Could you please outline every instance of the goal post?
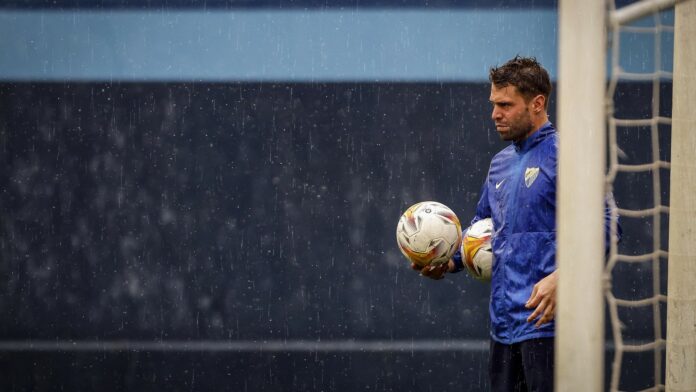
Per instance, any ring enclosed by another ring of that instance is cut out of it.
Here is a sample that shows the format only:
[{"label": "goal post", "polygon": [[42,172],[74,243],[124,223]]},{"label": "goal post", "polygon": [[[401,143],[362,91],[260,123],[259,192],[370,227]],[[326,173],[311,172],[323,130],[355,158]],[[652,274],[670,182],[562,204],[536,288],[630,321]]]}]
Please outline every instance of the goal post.
[{"label": "goal post", "polygon": [[559,4],[559,47],[558,94],[559,150],[557,204],[557,263],[559,278],[557,297],[558,304],[556,322],[555,391],[599,391],[603,389],[604,340],[604,307],[602,285],[604,257],[603,210],[606,161],[605,122],[606,47],[602,43],[606,42],[606,6],[603,0],[578,1],[574,0],[561,0]]},{"label": "goal post", "polygon": [[696,0],[691,0],[675,5],[674,71],[673,88],[670,199],[668,288],[667,293],[666,384],[667,391],[696,391],[696,290],[692,287],[696,282],[696,114],[693,107],[696,103],[696,21]]}]

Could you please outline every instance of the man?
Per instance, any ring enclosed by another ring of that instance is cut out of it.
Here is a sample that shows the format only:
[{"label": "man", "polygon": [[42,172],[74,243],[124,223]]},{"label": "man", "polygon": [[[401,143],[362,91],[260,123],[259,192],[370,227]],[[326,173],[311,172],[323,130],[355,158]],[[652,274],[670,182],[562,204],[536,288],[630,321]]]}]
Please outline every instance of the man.
[{"label": "man", "polygon": [[[557,273],[555,267],[555,252],[556,177],[558,139],[555,129],[548,119],[547,110],[551,86],[548,72],[533,58],[525,58],[517,56],[501,66],[490,70],[492,118],[501,139],[512,143],[492,158],[487,178],[484,184],[473,223],[488,216],[492,218],[495,232],[492,241],[495,260],[492,273],[490,306],[491,336],[489,372],[492,391],[553,391],[554,318],[556,302]],[[423,269],[420,274],[435,279],[441,279],[446,272],[458,272],[464,268],[459,252],[449,263],[440,267]]]}]

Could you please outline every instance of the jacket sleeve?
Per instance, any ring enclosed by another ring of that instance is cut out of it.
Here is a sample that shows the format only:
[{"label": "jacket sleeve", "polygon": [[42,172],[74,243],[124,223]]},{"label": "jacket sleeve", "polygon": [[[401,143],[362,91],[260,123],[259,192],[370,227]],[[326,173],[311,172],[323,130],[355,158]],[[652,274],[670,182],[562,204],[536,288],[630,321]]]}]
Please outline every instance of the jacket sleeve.
[{"label": "jacket sleeve", "polygon": [[491,217],[491,207],[489,201],[488,181],[488,177],[487,177],[481,189],[481,196],[477,205],[476,214],[474,218],[472,219],[471,224],[473,224],[478,221],[482,219]]}]

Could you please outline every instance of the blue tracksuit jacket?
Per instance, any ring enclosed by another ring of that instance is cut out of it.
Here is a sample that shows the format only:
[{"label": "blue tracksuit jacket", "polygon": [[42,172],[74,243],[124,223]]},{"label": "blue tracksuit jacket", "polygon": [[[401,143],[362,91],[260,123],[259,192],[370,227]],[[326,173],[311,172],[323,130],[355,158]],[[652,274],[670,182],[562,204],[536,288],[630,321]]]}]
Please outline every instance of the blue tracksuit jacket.
[{"label": "blue tracksuit jacket", "polygon": [[524,307],[535,284],[555,270],[556,238],[556,188],[558,137],[552,123],[546,123],[539,130],[523,141],[513,143],[501,151],[492,159],[487,179],[484,185],[473,222],[486,217],[492,217],[495,232],[492,244],[495,260],[491,285],[490,315],[491,319],[491,338],[502,343],[511,344],[533,338],[554,336],[554,321],[537,328],[526,320],[533,310]]},{"label": "blue tracksuit jacket", "polygon": [[[490,313],[492,339],[505,344],[511,344],[534,338],[554,336],[555,322],[549,322],[535,329],[534,323],[526,321],[534,309],[527,309],[524,305],[530,296],[534,285],[555,270],[556,240],[556,191],[558,136],[552,124],[548,122],[524,141],[512,143],[493,157],[472,224],[481,219],[491,217],[493,221],[494,231],[492,246],[494,254],[493,277],[491,284]],[[605,245],[608,250],[610,237],[609,230],[611,212],[607,203],[605,210]],[[455,256],[455,264],[463,268],[459,251]],[[621,236],[621,226],[617,225],[619,240]]]}]

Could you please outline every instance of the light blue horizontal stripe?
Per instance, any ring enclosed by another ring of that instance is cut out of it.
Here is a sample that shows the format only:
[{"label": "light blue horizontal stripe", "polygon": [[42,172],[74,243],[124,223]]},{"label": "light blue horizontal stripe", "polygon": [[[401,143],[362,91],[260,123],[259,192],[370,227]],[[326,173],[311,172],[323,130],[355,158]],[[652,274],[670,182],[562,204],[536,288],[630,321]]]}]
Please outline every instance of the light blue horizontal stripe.
[{"label": "light blue horizontal stripe", "polygon": [[[285,352],[430,352],[457,351],[463,352],[480,351],[487,351],[489,347],[489,339],[452,339],[448,340],[282,340],[191,340],[187,341],[177,340],[168,341],[116,340],[20,340],[0,341],[0,352],[48,352],[52,351],[67,352],[120,352],[124,351],[181,352]],[[626,342],[629,346],[644,345],[653,342],[632,340]],[[616,349],[614,342],[605,341],[605,351],[612,351]]]},{"label": "light blue horizontal stripe", "polygon": [[45,10],[0,12],[0,81],[110,81],[479,81],[487,80],[488,67],[498,64],[517,54],[536,56],[555,77],[557,61],[557,15],[555,10],[388,10],[352,10],[279,11],[275,10],[155,11],[120,10],[116,11],[55,11]]}]

